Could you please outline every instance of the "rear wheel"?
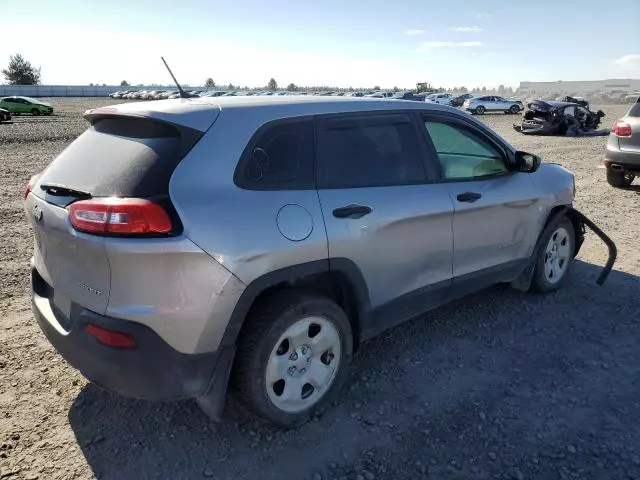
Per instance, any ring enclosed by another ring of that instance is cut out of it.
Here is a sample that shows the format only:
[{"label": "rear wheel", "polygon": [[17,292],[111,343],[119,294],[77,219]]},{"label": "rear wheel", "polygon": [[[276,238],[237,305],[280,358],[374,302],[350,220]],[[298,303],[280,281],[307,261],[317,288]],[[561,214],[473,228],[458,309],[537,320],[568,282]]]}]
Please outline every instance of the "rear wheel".
[{"label": "rear wheel", "polygon": [[519,105],[512,105],[509,110],[509,113],[513,114],[517,114],[520,110],[521,109],[517,106]]},{"label": "rear wheel", "polygon": [[32,115],[37,116],[41,115],[40,114],[40,111],[37,109],[35,108],[31,110]]},{"label": "rear wheel", "polygon": [[575,232],[572,222],[564,215],[560,217],[553,219],[551,224],[545,229],[547,233],[542,241],[542,245],[537,254],[536,263],[531,286],[533,290],[540,292],[550,292],[559,288],[564,281],[570,264],[574,256],[575,240]]},{"label": "rear wheel", "polygon": [[630,173],[618,170],[614,170],[609,168],[607,170],[607,180],[609,184],[615,187],[627,187],[634,181],[635,175]]},{"label": "rear wheel", "polygon": [[328,405],[339,392],[347,377],[347,370],[352,354],[352,334],[350,324],[343,310],[329,298],[288,292],[276,295],[257,308],[242,333],[239,342],[233,378],[239,399],[251,410],[274,424],[286,427],[296,426],[305,422]]},{"label": "rear wheel", "polygon": [[484,106],[479,106],[475,108],[475,113],[479,115],[480,115],[484,114],[486,110]]}]

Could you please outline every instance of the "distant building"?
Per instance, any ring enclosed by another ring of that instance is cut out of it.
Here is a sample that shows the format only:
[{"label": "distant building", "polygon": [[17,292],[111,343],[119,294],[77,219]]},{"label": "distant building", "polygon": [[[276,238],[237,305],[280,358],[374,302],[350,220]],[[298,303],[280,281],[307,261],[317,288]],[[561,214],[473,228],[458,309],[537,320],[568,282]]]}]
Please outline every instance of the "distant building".
[{"label": "distant building", "polygon": [[640,79],[609,79],[607,80],[585,81],[567,81],[545,82],[520,82],[519,93],[528,95],[557,94],[582,94],[601,93],[630,92],[640,91]]}]

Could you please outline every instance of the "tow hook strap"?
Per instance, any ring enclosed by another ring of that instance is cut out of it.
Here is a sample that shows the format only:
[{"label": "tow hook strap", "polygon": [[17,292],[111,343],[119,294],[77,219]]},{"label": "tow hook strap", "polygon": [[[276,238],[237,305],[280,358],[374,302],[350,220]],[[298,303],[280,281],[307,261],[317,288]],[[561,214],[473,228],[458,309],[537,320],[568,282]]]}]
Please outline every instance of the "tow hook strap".
[{"label": "tow hook strap", "polygon": [[608,248],[609,254],[607,261],[596,282],[600,286],[604,284],[608,276],[612,269],[617,257],[617,248],[614,242],[596,225],[593,222],[580,212],[573,208],[570,208],[573,214],[577,216],[580,221],[597,235],[598,235]]}]

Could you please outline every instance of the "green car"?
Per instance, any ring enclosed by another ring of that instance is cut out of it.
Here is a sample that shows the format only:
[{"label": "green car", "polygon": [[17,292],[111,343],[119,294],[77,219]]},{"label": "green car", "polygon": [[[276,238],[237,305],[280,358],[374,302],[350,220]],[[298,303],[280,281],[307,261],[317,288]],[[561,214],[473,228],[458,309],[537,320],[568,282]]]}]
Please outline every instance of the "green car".
[{"label": "green car", "polygon": [[53,113],[53,109],[52,105],[29,97],[12,96],[8,97],[0,98],[0,108],[4,108],[13,114],[23,114],[21,113],[36,115],[44,114],[45,115],[49,115]]}]

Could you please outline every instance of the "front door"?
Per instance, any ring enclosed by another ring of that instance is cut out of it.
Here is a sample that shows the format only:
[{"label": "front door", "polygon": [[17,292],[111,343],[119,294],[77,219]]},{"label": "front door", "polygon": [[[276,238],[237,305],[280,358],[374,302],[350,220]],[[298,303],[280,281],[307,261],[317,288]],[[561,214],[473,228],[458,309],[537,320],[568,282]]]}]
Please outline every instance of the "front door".
[{"label": "front door", "polygon": [[421,133],[408,115],[401,113],[351,116],[337,116],[320,119],[318,123],[318,162],[317,177],[318,191],[328,236],[330,262],[347,259],[357,266],[366,281],[373,322],[364,328],[374,333],[443,302],[451,285],[453,245],[452,225],[453,207],[446,185],[428,182],[424,161],[425,147],[420,137]]},{"label": "front door", "polygon": [[494,139],[480,128],[463,120],[439,115],[428,115],[424,117],[426,130],[438,157],[442,180],[446,186],[454,204],[453,230],[454,234],[453,283],[455,293],[461,295],[498,281],[507,280],[516,272],[521,271],[531,253],[536,237],[539,202],[538,193],[528,173],[510,171],[509,166],[508,152]]}]

